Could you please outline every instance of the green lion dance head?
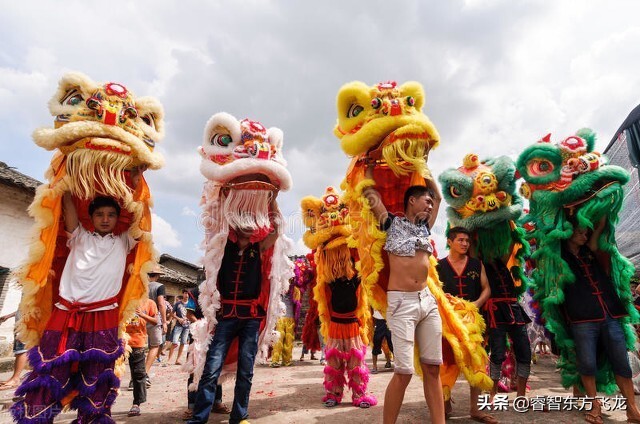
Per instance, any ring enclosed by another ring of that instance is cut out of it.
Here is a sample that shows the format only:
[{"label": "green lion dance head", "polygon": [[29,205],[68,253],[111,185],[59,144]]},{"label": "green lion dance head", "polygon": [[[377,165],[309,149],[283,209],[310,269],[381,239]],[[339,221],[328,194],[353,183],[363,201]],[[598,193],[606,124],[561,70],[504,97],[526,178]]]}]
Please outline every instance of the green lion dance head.
[{"label": "green lion dance head", "polygon": [[[575,278],[566,262],[561,257],[562,241],[571,237],[574,228],[571,221],[580,227],[592,229],[602,218],[606,219],[604,230],[598,241],[599,248],[610,257],[611,280],[619,296],[629,313],[629,317],[623,319],[628,348],[633,348],[633,330],[629,323],[639,316],[633,305],[629,285],[629,281],[634,271],[633,265],[619,253],[615,241],[615,228],[623,201],[623,187],[629,179],[629,175],[623,168],[608,164],[606,158],[593,150],[596,136],[591,129],[583,129],[555,144],[551,143],[549,134],[525,150],[518,158],[516,165],[519,173],[525,181],[521,188],[521,194],[530,201],[530,212],[524,219],[532,229],[527,237],[534,239],[537,248],[532,257],[536,265],[532,273],[535,286],[535,296],[540,302],[547,327],[554,333],[561,353],[559,364],[565,388],[581,382],[575,366],[574,344],[567,324],[562,313],[561,306],[564,302],[564,286],[574,282]],[[615,389],[615,381],[609,365],[600,368],[596,377],[598,389],[610,393]]]},{"label": "green lion dance head", "polygon": [[[461,226],[474,233],[475,254],[484,260],[491,260],[511,255],[517,249],[517,259],[522,259],[527,252],[527,244],[524,240],[524,231],[515,224],[522,212],[522,200],[516,191],[516,171],[513,161],[505,156],[480,161],[477,154],[469,154],[464,157],[462,167],[447,170],[439,176],[444,198],[448,205],[447,212],[450,227]],[[521,268],[514,273],[519,279],[523,279]]]}]

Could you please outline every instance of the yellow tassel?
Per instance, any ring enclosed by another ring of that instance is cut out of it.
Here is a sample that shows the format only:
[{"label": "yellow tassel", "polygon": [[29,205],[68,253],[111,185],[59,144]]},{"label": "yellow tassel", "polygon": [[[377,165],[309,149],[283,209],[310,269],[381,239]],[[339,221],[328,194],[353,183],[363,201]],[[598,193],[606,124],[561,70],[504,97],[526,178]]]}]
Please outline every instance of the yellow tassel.
[{"label": "yellow tassel", "polygon": [[69,153],[66,164],[66,174],[74,177],[68,180],[69,187],[73,195],[82,199],[92,199],[98,195],[110,196],[119,199],[129,199],[131,195],[131,190],[126,183],[123,170],[132,167],[133,161],[132,157],[112,152],[81,149]]},{"label": "yellow tassel", "polygon": [[407,175],[413,172],[423,175],[426,171],[426,166],[425,155],[428,154],[428,149],[425,149],[426,145],[424,140],[416,140],[406,139],[393,142],[383,147],[382,152],[382,156],[389,167],[397,176],[403,175]]}]

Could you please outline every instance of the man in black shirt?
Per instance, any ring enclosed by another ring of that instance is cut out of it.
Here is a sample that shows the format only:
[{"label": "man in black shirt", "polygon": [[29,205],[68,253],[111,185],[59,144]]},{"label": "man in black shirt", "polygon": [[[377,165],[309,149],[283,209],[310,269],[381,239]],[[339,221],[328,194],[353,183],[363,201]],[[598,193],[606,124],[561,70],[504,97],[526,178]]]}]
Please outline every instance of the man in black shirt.
[{"label": "man in black shirt", "polygon": [[[562,258],[566,261],[575,277],[575,282],[564,287],[565,300],[562,308],[572,333],[575,344],[577,366],[587,397],[596,397],[596,375],[598,368],[598,356],[605,354],[611,364],[616,382],[626,400],[628,422],[640,422],[640,411],[635,403],[631,369],[628,358],[624,331],[620,319],[628,315],[609,277],[595,256],[601,253],[598,249],[598,240],[604,228],[605,221],[603,217],[590,235],[587,229],[578,227],[575,223],[572,236],[563,243],[562,250]],[[600,402],[594,402],[591,411],[587,412],[585,418],[588,422],[602,423]],[[606,349],[599,349],[599,346],[606,346]]]},{"label": "man in black shirt", "polygon": [[[479,259],[471,257],[467,254],[470,246],[470,232],[462,227],[454,227],[448,230],[447,243],[450,251],[450,255],[438,261],[437,270],[445,292],[471,302],[479,309],[482,307],[491,294],[490,288],[483,264]],[[486,423],[497,423],[496,419],[492,416],[479,410],[478,405],[478,398],[481,393],[479,388],[470,386],[470,414],[472,419]],[[452,409],[450,394],[456,379],[457,373],[449,382],[446,376],[441,376],[445,398],[445,413],[450,413]],[[451,349],[450,345],[443,340],[443,350]]]}]

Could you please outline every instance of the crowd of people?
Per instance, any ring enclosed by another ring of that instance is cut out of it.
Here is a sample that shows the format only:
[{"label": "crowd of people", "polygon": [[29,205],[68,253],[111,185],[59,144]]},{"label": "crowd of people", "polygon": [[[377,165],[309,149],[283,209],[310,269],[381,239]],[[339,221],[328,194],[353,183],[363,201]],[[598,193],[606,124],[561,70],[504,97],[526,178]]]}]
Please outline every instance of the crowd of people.
[{"label": "crowd of people", "polygon": [[[411,187],[405,195],[405,217],[398,217],[387,212],[377,198],[377,192],[371,188],[366,194],[383,231],[388,233],[385,249],[391,258],[386,321],[379,311],[373,311],[373,375],[379,371],[377,359],[385,345],[386,367],[394,371],[385,395],[383,422],[395,422],[401,409],[405,390],[414,373],[413,360],[414,344],[418,348],[423,377],[425,397],[433,422],[443,422],[452,409],[450,398],[444,402],[439,368],[444,358],[440,317],[432,294],[422,282],[427,274],[433,249],[429,236],[438,208],[437,187]],[[260,254],[272,246],[273,238],[251,243],[249,234],[237,233],[235,241],[230,241],[221,266],[222,307],[217,328],[208,350],[207,361],[196,391],[190,392],[186,417],[191,424],[207,422],[210,412],[231,413],[234,422],[243,422],[247,416],[259,331],[264,311],[251,302],[260,294],[261,278]],[[519,396],[525,396],[532,355],[549,353],[550,348],[538,332],[531,341],[526,329],[531,320],[512,291],[513,283],[502,262],[485,263],[469,255],[470,232],[455,226],[447,232],[448,255],[438,261],[437,268],[445,292],[470,301],[480,310],[487,303],[496,305],[487,312],[487,348],[490,353],[489,374],[494,382],[491,397],[496,393],[507,351],[507,334],[517,363],[515,387]],[[574,234],[563,246],[563,255],[580,282],[567,293],[566,311],[578,334],[576,348],[579,370],[587,396],[595,397],[595,350],[600,337],[607,343],[621,393],[627,398],[630,419],[640,415],[633,401],[634,390],[630,365],[617,320],[626,315],[615,294],[607,286],[606,274],[594,259],[598,249],[596,242],[601,226],[590,232],[576,226]],[[151,382],[149,375],[151,367],[165,356],[164,364],[180,365],[190,338],[189,325],[202,318],[198,300],[198,290],[185,290],[172,306],[167,302],[165,287],[157,281],[163,272],[159,266],[149,272],[149,299],[139,305],[127,326],[131,380],[128,388],[133,391],[133,403],[128,416],[139,416]],[[72,246],[100,242],[110,234],[119,211],[118,204],[107,198],[97,198],[91,205],[96,233],[82,232],[72,203],[67,197],[65,222]],[[325,381],[329,396],[324,399],[325,406],[334,406],[342,396],[342,385],[336,393],[334,381],[345,379],[338,372],[344,369],[350,351],[333,339],[327,344],[320,334],[320,357],[304,346],[300,361],[310,352],[310,359],[334,368]],[[274,347],[270,362],[273,367],[293,365],[292,350],[297,324],[294,320],[293,299],[286,295],[282,298],[288,309],[278,326],[282,338]],[[218,379],[229,348],[236,339],[239,344],[238,371],[232,409],[222,403],[222,387]],[[16,358],[14,374],[1,385],[0,389],[15,389],[26,362],[24,347],[16,336],[14,351]],[[493,416],[478,409],[479,388],[470,387],[470,417],[484,423],[498,422]],[[136,240],[120,237],[118,242],[123,255]],[[23,401],[43,395],[42,391],[22,391]],[[94,305],[104,315],[109,313],[109,301]],[[598,422],[599,409],[587,413],[587,421]],[[357,382],[348,386],[365,396],[366,388]],[[366,396],[366,403],[365,408],[376,404]],[[243,276],[243,286],[237,284],[239,274]],[[110,241],[108,253],[112,255],[114,244]],[[12,317],[16,313],[0,318],[0,322]],[[366,366],[361,360],[353,367]],[[348,299],[347,293],[335,298]],[[593,286],[602,293],[593,294]]]}]

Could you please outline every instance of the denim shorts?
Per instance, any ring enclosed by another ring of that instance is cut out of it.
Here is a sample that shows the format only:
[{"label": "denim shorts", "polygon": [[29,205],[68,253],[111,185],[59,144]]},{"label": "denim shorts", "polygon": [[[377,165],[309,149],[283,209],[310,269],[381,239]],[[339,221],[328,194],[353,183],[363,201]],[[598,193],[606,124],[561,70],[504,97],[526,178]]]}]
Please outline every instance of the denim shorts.
[{"label": "denim shorts", "polygon": [[26,346],[19,340],[16,335],[16,337],[14,337],[13,350],[14,355],[22,354],[23,353],[27,352]]},{"label": "denim shorts", "polygon": [[394,351],[395,372],[402,374],[413,374],[415,370],[413,364],[414,346],[417,342],[421,363],[429,365],[441,365],[443,361],[442,356],[442,324],[436,301],[428,288],[415,292],[388,291],[387,296],[388,303],[387,314],[387,325],[391,332]]},{"label": "denim shorts", "polygon": [[189,334],[189,327],[183,327],[182,325],[176,324],[174,327],[171,340],[173,344],[177,345],[179,344],[184,345],[188,344],[187,342]]}]

